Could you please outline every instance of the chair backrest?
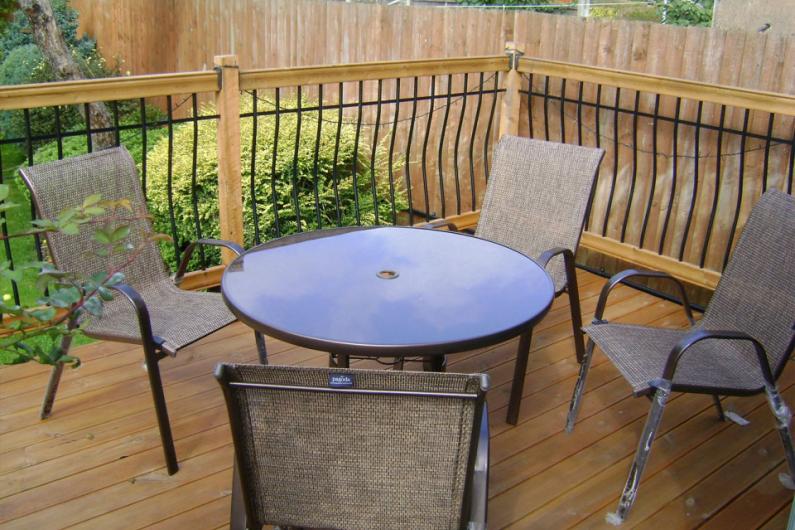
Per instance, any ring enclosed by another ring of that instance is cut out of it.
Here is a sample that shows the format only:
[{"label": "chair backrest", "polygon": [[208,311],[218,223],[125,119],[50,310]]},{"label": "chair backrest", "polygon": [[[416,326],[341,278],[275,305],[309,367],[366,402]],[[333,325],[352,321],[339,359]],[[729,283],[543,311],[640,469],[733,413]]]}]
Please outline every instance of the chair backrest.
[{"label": "chair backrest", "polygon": [[[475,235],[505,245],[532,258],[538,258],[541,253],[553,247],[570,248],[574,253],[578,245],[596,173],[604,153],[602,149],[597,149],[504,135],[495,147],[492,167]],[[565,274],[562,258],[556,256],[547,267],[558,291],[565,285]]]},{"label": "chair backrest", "polygon": [[777,190],[768,190],[753,208],[735,248],[702,320],[702,326],[706,329],[743,331],[758,340],[765,346],[773,373],[777,378],[791,352],[795,320],[795,198]]},{"label": "chair backrest", "polygon": [[484,395],[481,386],[484,376],[477,375],[225,364],[215,371],[226,397],[249,528],[259,528],[264,524],[357,530],[369,530],[385,528],[446,529],[466,528],[466,515]]},{"label": "chair backrest", "polygon": [[[107,200],[128,199],[135,214],[145,214],[147,210],[135,163],[125,148],[119,147],[20,169],[20,173],[31,192],[38,215],[42,218],[54,218],[65,209],[80,205],[86,197],[97,193]],[[49,234],[47,240],[52,258],[58,268],[65,271],[79,271],[87,273],[106,272],[128,258],[119,254],[105,259],[94,254],[99,247],[93,237],[93,230],[84,226],[79,235]],[[125,281],[139,289],[168,277],[165,265],[155,244],[142,241],[146,234],[151,234],[151,225],[148,219],[141,218],[130,223],[131,232],[127,241],[137,246],[143,242],[143,251],[132,263],[124,267]]]}]

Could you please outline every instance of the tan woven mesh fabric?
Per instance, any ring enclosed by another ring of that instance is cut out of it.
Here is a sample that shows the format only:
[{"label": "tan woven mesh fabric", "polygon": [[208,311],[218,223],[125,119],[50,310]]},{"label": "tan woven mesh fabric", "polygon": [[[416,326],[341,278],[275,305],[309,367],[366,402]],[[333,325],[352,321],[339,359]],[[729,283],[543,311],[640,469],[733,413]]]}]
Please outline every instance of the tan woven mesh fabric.
[{"label": "tan woven mesh fabric", "polygon": [[[568,248],[575,252],[578,245],[595,175],[604,152],[600,149],[596,149],[510,136],[504,136],[495,147],[492,168],[475,235],[508,246],[532,258],[538,258],[541,253],[554,247]],[[566,280],[562,257],[557,256],[549,264],[546,269],[552,277],[557,292],[565,288]]]},{"label": "tan woven mesh fabric", "polygon": [[[765,345],[774,375],[785,361],[795,319],[795,199],[779,191],[767,191],[755,206],[707,310],[699,325],[708,330],[729,330],[745,332]],[[615,364],[637,393],[649,391],[651,380],[662,376],[665,363],[673,347],[687,331],[658,329],[618,324],[603,324],[586,327],[585,331]],[[763,388],[762,375],[752,347],[747,342],[706,340],[696,344],[687,351],[677,367],[674,378],[674,388],[692,386],[753,391]]]},{"label": "tan woven mesh fabric", "polygon": [[[260,520],[254,524],[270,524],[355,530],[398,529],[453,529],[461,527],[461,513],[476,406],[476,401],[455,398],[317,393],[308,391],[231,388],[234,411],[243,425],[243,444],[236,440],[241,468],[249,472],[252,482],[243,486],[252,495]],[[237,365],[228,367],[231,381],[319,387],[328,387],[328,373],[353,373],[356,388],[433,392],[478,393],[479,375],[361,370],[318,369]]]},{"label": "tan woven mesh fabric", "polygon": [[[44,218],[55,218],[62,210],[81,204],[84,198],[93,194],[101,194],[104,199],[129,199],[136,213],[146,213],[146,207],[134,162],[125,148],[113,148],[98,152],[22,169],[21,173],[30,187],[40,216]],[[141,294],[148,307],[155,335],[165,340],[164,349],[171,353],[234,321],[234,317],[226,308],[219,294],[184,292],[173,285],[157,248],[154,244],[147,243],[143,252],[133,263],[124,268],[125,281]],[[48,237],[49,249],[55,263],[61,270],[89,273],[112,271],[126,256],[102,258],[92,252],[97,248],[91,229],[83,229],[79,235],[73,236],[54,234]],[[118,294],[113,301],[106,304],[104,316],[89,323],[85,330],[91,335],[140,342],[140,334],[134,309]],[[141,219],[131,223],[130,242],[136,245],[142,241],[143,234],[151,232],[149,220]]]}]

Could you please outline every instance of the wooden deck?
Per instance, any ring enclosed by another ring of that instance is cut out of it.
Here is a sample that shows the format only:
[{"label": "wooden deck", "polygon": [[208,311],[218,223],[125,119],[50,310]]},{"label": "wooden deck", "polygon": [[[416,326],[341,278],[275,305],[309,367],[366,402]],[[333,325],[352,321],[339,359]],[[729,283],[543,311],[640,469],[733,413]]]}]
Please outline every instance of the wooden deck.
[{"label": "wooden deck", "polygon": [[[2,368],[0,378],[0,529],[65,528],[141,528],[210,529],[226,527],[228,520],[232,450],[221,392],[210,373],[218,361],[253,362],[256,358],[252,333],[237,323],[162,363],[181,471],[170,478],[164,470],[159,438],[138,348],[116,343],[94,343],[75,351],[85,363],[78,371],[67,370],[50,420],[38,421],[37,412],[47,375],[46,367],[27,365]],[[604,515],[615,508],[648,408],[648,400],[631,398],[629,387],[600,352],[595,357],[578,426],[571,436],[562,431],[576,372],[566,297],[562,297],[537,329],[527,377],[520,425],[512,429],[504,421],[516,343],[510,342],[491,349],[452,356],[449,371],[491,373],[493,387],[488,398],[491,409],[492,447],[489,528],[527,528],[606,527]],[[641,487],[639,498],[625,527],[706,528],[785,528],[793,493],[780,486],[776,475],[785,468],[783,452],[764,398],[725,399],[725,404],[752,421],[747,427],[718,422],[709,397],[676,394],[670,402]],[[612,295],[607,318],[629,322],[674,327],[686,324],[680,307],[622,286]],[[274,363],[325,366],[326,355],[275,341],[268,343]],[[603,279],[580,271],[584,317],[590,320]],[[779,383],[785,399],[795,405],[795,370],[789,365]]]}]

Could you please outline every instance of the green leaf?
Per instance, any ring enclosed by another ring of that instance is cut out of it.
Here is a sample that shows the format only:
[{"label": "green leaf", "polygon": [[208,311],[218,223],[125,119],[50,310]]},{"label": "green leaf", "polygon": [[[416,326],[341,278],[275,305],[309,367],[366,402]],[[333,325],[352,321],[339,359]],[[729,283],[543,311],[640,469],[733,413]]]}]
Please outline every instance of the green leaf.
[{"label": "green leaf", "polygon": [[105,209],[101,207],[93,206],[94,207],[89,207],[84,209],[84,213],[91,216],[96,216],[104,214],[106,210]]},{"label": "green leaf", "polygon": [[56,309],[52,307],[46,307],[46,308],[34,310],[29,313],[34,318],[42,322],[51,321],[56,315]]},{"label": "green leaf", "polygon": [[91,314],[96,317],[100,317],[102,314],[103,305],[101,299],[95,296],[93,296],[86,300],[83,305],[83,309],[84,309]]},{"label": "green leaf", "polygon": [[102,198],[101,194],[92,194],[85,198],[83,202],[83,207],[86,208],[94,205],[98,203]]},{"label": "green leaf", "polygon": [[102,244],[108,244],[112,242],[111,233],[101,228],[100,228],[95,231],[94,236],[94,240]]},{"label": "green leaf", "polygon": [[67,224],[63,225],[60,230],[64,234],[72,236],[78,235],[80,231],[78,224],[72,222]]},{"label": "green leaf", "polygon": [[7,199],[10,193],[10,186],[6,184],[0,184],[0,200],[4,200]]},{"label": "green leaf", "polygon": [[59,289],[50,294],[49,299],[51,304],[56,307],[63,308],[67,308],[76,303],[80,300],[80,293],[77,288],[71,287]]},{"label": "green leaf", "polygon": [[126,238],[130,233],[130,227],[127,225],[123,225],[116,228],[111,234],[110,238],[112,242],[117,242],[122,240]]},{"label": "green leaf", "polygon": [[109,286],[114,286],[119,284],[123,282],[125,277],[123,273],[119,272],[115,272],[105,283],[105,285],[111,287]]}]

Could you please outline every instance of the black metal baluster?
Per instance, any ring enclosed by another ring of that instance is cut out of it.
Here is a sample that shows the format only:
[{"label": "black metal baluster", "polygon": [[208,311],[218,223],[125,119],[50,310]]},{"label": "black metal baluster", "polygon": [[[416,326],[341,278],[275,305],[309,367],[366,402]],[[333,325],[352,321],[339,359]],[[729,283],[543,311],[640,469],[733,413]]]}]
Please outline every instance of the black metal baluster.
[{"label": "black metal baluster", "polygon": [[768,181],[769,159],[772,135],[773,131],[775,114],[770,112],[769,116],[768,125],[765,141],[764,155],[762,175],[762,194],[767,190]]},{"label": "black metal baluster", "polygon": [[703,101],[699,101],[697,109],[697,114],[694,133],[694,165],[693,184],[690,203],[688,213],[680,247],[679,257],[679,261],[683,260],[686,245],[689,234],[696,202],[698,187],[699,164],[700,158],[700,133],[703,105]]},{"label": "black metal baluster", "polygon": [[261,238],[259,212],[258,209],[258,203],[256,195],[257,188],[256,183],[256,160],[257,148],[258,126],[258,94],[256,88],[252,92],[252,133],[251,148],[250,171],[249,184],[252,215],[252,219],[254,227],[254,243],[258,245],[262,242]]},{"label": "black metal baluster", "polygon": [[446,203],[444,183],[443,162],[446,132],[451,104],[452,80],[452,73],[447,76],[447,89],[445,110],[440,135],[437,160],[439,184],[439,193],[441,205],[441,218],[446,217]]},{"label": "black metal baluster", "polygon": [[533,76],[531,72],[528,76],[527,106],[528,118],[528,126],[529,138],[534,138],[533,114],[532,107]]},{"label": "black metal baluster", "polygon": [[463,81],[464,85],[463,89],[462,104],[459,117],[454,148],[454,170],[455,182],[456,204],[456,214],[461,214],[461,195],[459,175],[459,152],[461,136],[465,116],[468,97],[468,80],[469,74],[465,72]]},{"label": "black metal baluster", "polygon": [[362,105],[363,95],[363,81],[358,81],[357,99],[357,118],[355,132],[354,149],[354,153],[352,165],[352,173],[354,193],[354,207],[356,224],[361,226],[359,189],[358,178],[358,157],[363,107]]},{"label": "black metal baluster", "polygon": [[395,107],[393,119],[388,157],[388,172],[393,225],[397,225],[397,217],[395,191],[395,185],[393,167],[393,160],[397,129],[399,121],[400,91],[400,78],[395,78]]},{"label": "black metal baluster", "polygon": [[[26,138],[27,162],[28,166],[32,166],[34,163],[34,158],[31,119],[29,109],[24,109],[25,130]],[[38,261],[43,261],[44,257],[41,238],[38,234],[34,234],[34,247]],[[35,205],[31,199],[30,209],[31,219],[35,219],[37,216]]]},{"label": "black metal baluster", "polygon": [[479,118],[482,105],[483,93],[484,74],[481,72],[479,75],[478,96],[475,115],[473,121],[473,125],[471,130],[469,146],[470,179],[471,193],[471,210],[477,210],[475,174],[474,155],[474,145]]},{"label": "black metal baluster", "polygon": [[57,156],[59,160],[63,159],[63,139],[61,119],[59,106],[54,106],[54,114],[56,130],[57,152]]},{"label": "black metal baluster", "polygon": [[[303,231],[301,218],[299,190],[298,160],[301,134],[302,120],[302,86],[297,86],[296,113],[296,129],[291,179],[292,195],[295,210],[296,228],[299,233]],[[358,150],[358,131],[357,134],[357,143],[356,147]]]},{"label": "black metal baluster", "polygon": [[673,128],[672,161],[672,167],[671,188],[667,207],[659,242],[658,253],[662,254],[673,206],[677,185],[678,161],[678,145],[679,123],[681,107],[681,97],[677,97],[676,101]]},{"label": "black metal baluster", "polygon": [[549,127],[548,104],[549,106],[549,91],[550,77],[546,75],[544,85],[544,95],[543,106],[544,122],[545,140],[548,141],[550,140]]},{"label": "black metal baluster", "polygon": [[494,79],[494,86],[492,92],[492,103],[488,120],[486,133],[484,138],[483,155],[484,180],[488,181],[489,175],[489,156],[492,132],[496,107],[497,96],[498,94],[499,72],[495,72],[493,77]]},{"label": "black metal baluster", "polygon": [[[279,208],[276,185],[277,174],[276,173],[280,124],[280,87],[276,87],[274,99],[274,133],[271,163],[271,197],[274,220],[275,237],[281,237],[281,226],[279,214]],[[335,166],[336,164],[336,156],[335,158]]]},{"label": "black metal baluster", "polygon": [[142,173],[141,171],[142,188],[145,200],[147,195],[147,151],[148,153],[147,144],[147,120],[146,113],[145,98],[141,97],[139,101],[139,109],[141,125],[142,148],[141,165]]},{"label": "black metal baluster", "polygon": [[722,143],[725,120],[726,106],[721,104],[717,142],[715,182],[712,205],[699,263],[699,267],[703,268],[705,263],[714,224],[717,209],[720,190],[722,161]]},{"label": "black metal baluster", "polygon": [[168,135],[167,166],[167,197],[170,227],[175,256],[176,263],[180,263],[180,246],[175,218],[173,194],[173,119],[172,96],[168,94],[167,99],[167,131]]},{"label": "black metal baluster", "polygon": [[584,84],[581,80],[578,85],[577,108],[577,141],[579,146],[582,146],[582,114],[583,92],[583,88]]},{"label": "black metal baluster", "polygon": [[382,109],[382,100],[383,80],[379,79],[377,85],[377,91],[376,116],[373,128],[373,140],[371,149],[370,168],[371,189],[373,202],[374,222],[375,226],[379,224],[379,207],[377,189],[376,167],[375,166],[381,117]]},{"label": "black metal baluster", "polygon": [[[6,261],[8,261],[10,270],[14,270],[14,260],[10,243],[7,218],[6,211],[2,210],[0,213],[0,217],[4,222],[0,223],[0,232],[4,236],[3,243]],[[12,280],[10,281],[14,302],[17,305],[21,304],[19,289],[17,283]],[[3,162],[2,157],[2,150],[0,147],[0,185],[5,183]],[[2,312],[0,312],[0,320],[2,317]]]},{"label": "black metal baluster", "polygon": [[739,165],[738,182],[737,199],[732,225],[725,249],[724,256],[723,268],[725,268],[729,259],[730,251],[735,234],[742,204],[744,181],[745,151],[746,145],[746,138],[748,130],[750,111],[749,109],[745,109],[743,121],[743,125],[740,143]]},{"label": "black metal baluster", "polygon": [[653,141],[652,150],[652,175],[649,194],[643,219],[640,240],[640,247],[643,247],[645,243],[645,238],[651,207],[653,200],[656,187],[658,170],[658,147],[657,143],[658,137],[658,120],[660,100],[660,95],[656,93],[652,124]]},{"label": "black metal baluster", "polygon": [[[595,132],[595,145],[597,149],[601,147],[600,119],[601,89],[601,85],[597,85],[597,89],[596,96],[594,116],[595,126],[594,128]],[[595,175],[591,195],[591,202],[595,195],[601,170],[601,165],[600,168]],[[584,229],[586,232],[590,226],[590,211],[585,220]],[[608,214],[606,211],[605,216],[605,220]],[[592,205],[589,205],[589,210]]]},{"label": "black metal baluster", "polygon": [[338,88],[338,109],[335,145],[332,167],[332,178],[335,200],[337,226],[342,226],[342,221],[341,209],[338,185],[338,159],[343,117],[344,99],[344,88],[343,83],[339,83]]},{"label": "black metal baluster", "polygon": [[88,153],[93,152],[93,144],[91,130],[90,105],[88,103],[84,103],[84,109],[86,129],[87,151]]},{"label": "black metal baluster", "polygon": [[787,193],[792,195],[793,179],[793,167],[795,160],[795,128],[793,128],[793,136],[790,142],[790,150],[789,165],[788,176]]},{"label": "black metal baluster", "polygon": [[565,126],[565,105],[566,83],[566,78],[561,78],[560,99],[559,115],[560,121],[560,143],[566,143]]},{"label": "black metal baluster", "polygon": [[314,194],[317,229],[321,229],[323,225],[321,210],[319,191],[319,152],[321,140],[322,124],[323,123],[322,114],[324,102],[323,93],[323,85],[321,82],[318,86],[317,126],[315,140],[313,162],[313,171],[312,169],[313,179]]},{"label": "black metal baluster", "polygon": [[613,111],[613,151],[614,155],[613,164],[613,172],[606,210],[602,230],[602,235],[606,236],[607,229],[613,201],[618,172],[619,144],[619,133],[618,129],[619,121],[620,95],[620,87],[616,87],[615,101]]},{"label": "black metal baluster", "polygon": [[[192,109],[192,155],[191,178],[191,198],[196,238],[198,240],[203,239],[198,207],[197,164],[198,152],[198,98],[196,93],[191,93]],[[204,245],[198,245],[200,266],[204,270],[207,266]]]},{"label": "black metal baluster", "polygon": [[114,136],[115,146],[117,147],[121,145],[120,134],[120,128],[119,115],[118,102],[114,100],[111,104],[112,108],[113,115],[114,131]]},{"label": "black metal baluster", "polygon": [[[632,168],[630,186],[621,232],[621,241],[625,242],[626,231],[633,201],[637,177],[638,155],[638,137],[637,133],[638,127],[638,119],[640,96],[640,92],[636,91],[633,113],[632,142]],[[618,134],[616,130],[616,135]]]},{"label": "black metal baluster", "polygon": [[418,78],[414,76],[413,87],[412,112],[406,145],[405,160],[405,175],[407,190],[409,221],[410,226],[414,224],[414,205],[412,200],[411,185],[411,177],[410,172],[411,160],[410,155],[417,110],[418,84]]},{"label": "black metal baluster", "polygon": [[431,129],[433,115],[435,104],[435,92],[436,76],[431,76],[429,110],[427,117],[425,134],[423,140],[423,145],[421,161],[422,163],[422,175],[424,195],[424,209],[426,222],[431,220],[427,171],[427,150]]}]

